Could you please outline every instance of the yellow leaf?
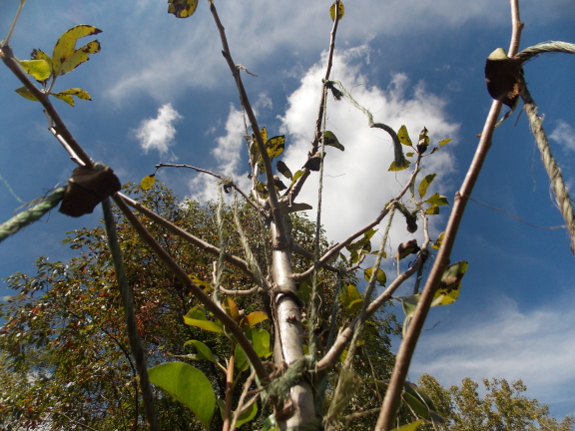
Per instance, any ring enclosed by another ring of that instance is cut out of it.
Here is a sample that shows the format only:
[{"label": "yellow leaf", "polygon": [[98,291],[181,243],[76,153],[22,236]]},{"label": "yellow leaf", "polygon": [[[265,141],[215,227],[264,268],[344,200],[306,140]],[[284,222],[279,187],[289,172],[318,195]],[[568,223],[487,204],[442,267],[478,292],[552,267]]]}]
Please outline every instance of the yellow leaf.
[{"label": "yellow leaf", "polygon": [[72,106],[74,106],[74,100],[72,96],[68,94],[56,93],[50,93],[50,94],[59,99],[62,100]]},{"label": "yellow leaf", "polygon": [[403,164],[401,165],[396,165],[395,161],[393,161],[388,169],[388,171],[400,171],[405,169],[409,167],[410,166],[410,162],[406,160],[405,160]]},{"label": "yellow leaf", "polygon": [[198,4],[198,0],[168,0],[169,5],[168,8],[168,13],[174,14],[178,18],[185,18],[189,17],[194,14]]},{"label": "yellow leaf", "polygon": [[402,144],[407,146],[412,147],[412,142],[408,134],[408,133],[407,129],[405,125],[402,125],[399,130],[397,134],[397,135],[399,139]]},{"label": "yellow leaf", "polygon": [[154,185],[155,181],[155,174],[153,174],[151,175],[146,176],[141,180],[140,185],[141,189],[143,190],[147,190],[151,188]]},{"label": "yellow leaf", "polygon": [[439,147],[441,147],[452,141],[452,139],[445,139],[439,142]]},{"label": "yellow leaf", "polygon": [[[78,39],[84,37],[101,33],[102,31],[94,26],[86,25],[78,25],[65,32],[58,40],[54,48],[52,58],[52,67],[55,76],[59,76],[67,72],[62,70],[64,63],[77,51],[75,46]],[[88,44],[78,50],[81,51],[91,44]],[[78,62],[72,69],[68,70],[68,72],[79,64]],[[94,49],[92,46],[90,50]],[[99,49],[99,42],[98,45],[98,51]]]},{"label": "yellow leaf", "polygon": [[51,75],[51,71],[50,66],[48,62],[42,59],[36,60],[23,60],[18,62],[24,71],[28,74],[32,76],[38,81],[44,81],[48,79]]},{"label": "yellow leaf", "polygon": [[74,96],[84,100],[92,100],[88,92],[84,90],[77,88],[71,88],[73,89],[68,89],[58,93],[48,93],[53,96],[63,100],[68,103],[72,106],[74,106],[74,99],[71,97]]},{"label": "yellow leaf", "polygon": [[68,58],[64,61],[60,69],[58,75],[62,75],[70,72],[76,68],[81,64],[89,60],[89,55],[100,51],[101,47],[99,42],[96,40],[92,41],[78,49]]},{"label": "yellow leaf", "polygon": [[271,160],[272,159],[277,158],[283,153],[285,146],[285,136],[277,136],[270,139],[266,142],[266,150]]},{"label": "yellow leaf", "polygon": [[404,425],[398,428],[393,429],[392,431],[416,431],[419,427],[425,421],[422,419],[420,419],[416,421],[406,425]]},{"label": "yellow leaf", "polygon": [[344,15],[345,11],[345,9],[342,1],[339,1],[339,4],[336,0],[336,2],[334,2],[330,8],[330,15],[333,22],[335,20],[335,16],[336,6],[337,4],[337,17],[338,21],[342,19]]}]

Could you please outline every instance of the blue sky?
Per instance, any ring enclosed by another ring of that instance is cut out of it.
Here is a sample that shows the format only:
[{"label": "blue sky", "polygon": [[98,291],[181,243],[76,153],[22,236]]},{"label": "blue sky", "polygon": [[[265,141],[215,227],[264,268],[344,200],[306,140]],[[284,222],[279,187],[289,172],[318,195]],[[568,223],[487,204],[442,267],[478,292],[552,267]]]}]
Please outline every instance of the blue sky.
[{"label": "blue sky", "polygon": [[[118,1],[54,0],[50,3],[28,0],[10,44],[18,58],[26,59],[34,47],[50,53],[59,35],[72,26],[87,23],[104,30],[98,37],[103,49],[77,70],[58,79],[55,90],[79,86],[91,94],[93,102],[78,101],[75,109],[59,101],[54,102],[74,135],[92,157],[111,166],[123,182],[140,180],[162,161],[186,163],[232,175],[245,185],[247,164],[237,93],[221,52],[218,34],[206,4],[201,1],[195,16],[181,21],[166,13],[167,3],[157,0]],[[426,330],[417,351],[410,378],[428,371],[445,385],[458,384],[466,375],[477,381],[484,377],[523,379],[529,394],[550,405],[554,414],[575,414],[575,291],[574,262],[565,230],[538,230],[492,209],[470,202],[451,259],[471,262],[459,301],[431,312]],[[508,1],[462,2],[458,0],[347,1],[346,14],[340,25],[333,78],[341,81],[375,118],[396,128],[405,123],[413,139],[425,125],[434,143],[450,137],[454,141],[426,161],[425,171],[439,173],[433,191],[441,191],[451,201],[471,161],[491,100],[485,88],[483,73],[485,58],[496,48],[509,46],[510,24]],[[294,172],[304,163],[313,129],[330,29],[329,2],[295,0],[290,3],[249,0],[215,2],[228,34],[234,59],[259,76],[243,78],[261,123],[271,135],[286,134],[288,148],[283,159]],[[397,193],[406,175],[386,172],[393,156],[390,138],[379,131],[368,128],[366,119],[348,102],[329,103],[328,126],[346,147],[346,152],[327,151],[324,222],[331,240],[340,240],[375,217],[389,198]],[[21,200],[29,202],[67,179],[74,167],[50,132],[39,105],[21,98],[12,91],[20,85],[5,67],[0,76],[0,173]],[[517,113],[496,131],[492,147],[472,197],[541,227],[564,224],[549,192],[549,183],[523,113],[515,126]],[[526,80],[542,114],[554,153],[570,186],[575,183],[575,106],[574,89],[575,56],[557,55],[535,59],[525,65]],[[100,210],[76,220],[55,212],[0,245],[0,277],[32,270],[35,257],[46,254],[52,260],[68,259],[73,253],[59,243],[66,231],[98,224]],[[521,48],[549,40],[575,41],[574,0],[524,0],[520,2],[524,27]],[[159,176],[180,195],[206,200],[216,195],[212,183],[189,172],[162,170]],[[21,205],[4,184],[0,183],[0,220],[8,219]],[[0,38],[5,36],[19,1],[0,1]],[[400,218],[392,230],[392,248],[409,237]],[[316,192],[312,180],[299,199],[315,206]],[[444,229],[445,214],[431,224],[434,235]]]}]

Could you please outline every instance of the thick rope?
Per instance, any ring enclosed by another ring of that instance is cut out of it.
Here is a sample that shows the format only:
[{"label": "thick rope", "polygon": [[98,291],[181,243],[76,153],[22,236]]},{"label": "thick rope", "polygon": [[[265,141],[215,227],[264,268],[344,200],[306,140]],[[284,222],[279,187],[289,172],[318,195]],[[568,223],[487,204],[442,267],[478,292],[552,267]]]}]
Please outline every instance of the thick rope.
[{"label": "thick rope", "polygon": [[17,215],[0,225],[0,242],[19,231],[26,226],[40,219],[45,214],[52,209],[57,206],[64,196],[65,187],[62,187],[55,190],[49,195],[44,198],[37,204]]},{"label": "thick rope", "polygon": [[535,139],[541,154],[543,164],[547,172],[551,182],[551,186],[555,195],[558,207],[566,223],[571,239],[571,252],[575,255],[575,216],[570,196],[562,175],[561,170],[551,152],[545,131],[542,125],[542,118],[538,116],[538,109],[529,92],[525,82],[522,82],[522,97],[525,104],[525,109],[530,123],[530,127]]},{"label": "thick rope", "polygon": [[122,255],[117,236],[115,220],[111,207],[109,198],[105,198],[102,202],[105,224],[119,288],[124,308],[129,340],[132,353],[135,359],[148,422],[152,431],[159,431],[154,407],[153,392],[148,377],[147,367],[145,353],[139,338],[136,320],[135,316],[132,292],[128,284],[123,265],[122,259]]},{"label": "thick rope", "polygon": [[559,41],[550,41],[535,45],[531,47],[527,48],[519,53],[514,57],[524,62],[542,54],[551,53],[564,53],[575,54],[575,44],[568,43]]}]

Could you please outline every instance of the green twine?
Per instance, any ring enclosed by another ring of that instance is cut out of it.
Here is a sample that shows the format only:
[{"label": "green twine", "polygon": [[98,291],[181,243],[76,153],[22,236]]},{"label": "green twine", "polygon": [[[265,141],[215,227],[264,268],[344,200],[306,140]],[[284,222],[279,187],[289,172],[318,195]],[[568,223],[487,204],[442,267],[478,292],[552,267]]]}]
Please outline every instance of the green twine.
[{"label": "green twine", "polygon": [[65,191],[65,187],[62,187],[55,190],[49,195],[44,198],[37,204],[17,215],[0,225],[0,242],[32,223],[40,219],[45,214],[59,204],[59,202],[63,199]]},{"label": "green twine", "polygon": [[140,385],[143,395],[145,409],[150,428],[153,431],[159,430],[154,408],[152,388],[149,382],[145,353],[139,338],[136,321],[132,293],[127,281],[122,260],[122,255],[117,236],[116,226],[109,198],[102,200],[102,205],[107,235],[115,269],[119,288],[124,308],[130,346],[136,362],[136,365],[140,379]]}]

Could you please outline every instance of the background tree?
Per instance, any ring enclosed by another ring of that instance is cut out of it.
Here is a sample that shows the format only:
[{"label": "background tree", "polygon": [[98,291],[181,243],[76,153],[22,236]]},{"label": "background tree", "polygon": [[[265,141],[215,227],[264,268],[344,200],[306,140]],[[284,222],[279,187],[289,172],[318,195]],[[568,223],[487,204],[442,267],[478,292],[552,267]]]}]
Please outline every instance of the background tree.
[{"label": "background tree", "polygon": [[486,393],[482,398],[479,394],[479,385],[467,377],[462,382],[461,387],[452,386],[448,389],[443,388],[436,379],[428,374],[420,376],[419,385],[432,400],[439,414],[445,419],[445,423],[437,423],[434,427],[428,426],[429,429],[456,431],[501,430],[517,431],[534,430],[545,430],[564,431],[571,430],[575,420],[573,416],[566,416],[561,423],[549,415],[548,405],[541,405],[537,400],[524,395],[527,389],[521,380],[510,383],[504,379],[483,380],[484,389]]}]

